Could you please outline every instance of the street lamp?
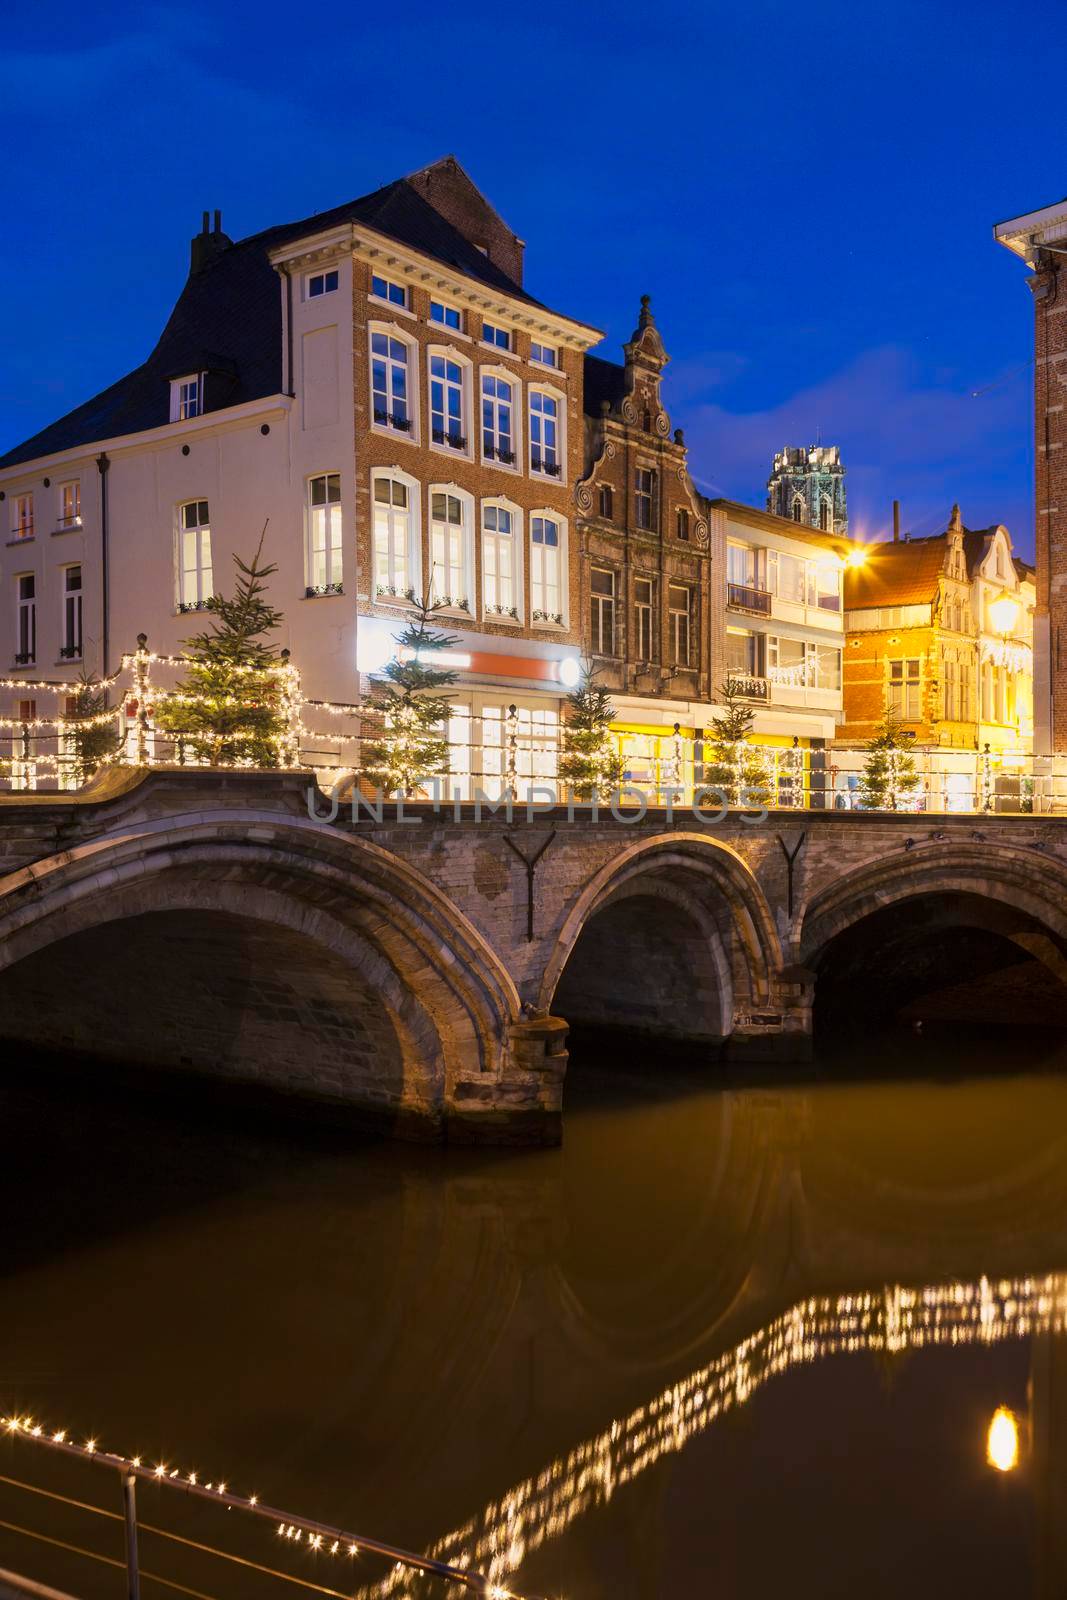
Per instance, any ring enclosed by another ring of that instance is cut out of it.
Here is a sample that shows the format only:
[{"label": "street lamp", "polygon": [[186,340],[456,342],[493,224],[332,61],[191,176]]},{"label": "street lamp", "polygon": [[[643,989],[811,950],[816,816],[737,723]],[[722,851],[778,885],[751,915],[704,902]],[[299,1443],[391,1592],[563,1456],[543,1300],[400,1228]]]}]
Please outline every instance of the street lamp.
[{"label": "street lamp", "polygon": [[995,631],[1005,638],[1013,634],[1021,611],[1021,606],[1016,597],[1007,590],[1003,590],[990,604],[988,608],[989,619]]}]

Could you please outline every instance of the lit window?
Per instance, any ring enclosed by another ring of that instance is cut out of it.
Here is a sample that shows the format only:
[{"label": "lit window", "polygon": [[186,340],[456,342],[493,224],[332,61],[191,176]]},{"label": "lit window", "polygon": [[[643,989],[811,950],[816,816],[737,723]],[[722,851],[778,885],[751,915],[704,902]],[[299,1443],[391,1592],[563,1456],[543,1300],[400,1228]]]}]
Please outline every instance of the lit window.
[{"label": "lit window", "polygon": [[510,331],[483,321],[482,334],[483,342],[504,350],[511,350],[511,336]]},{"label": "lit window", "polygon": [[636,578],[635,583],[636,657],[639,661],[648,662],[653,661],[653,580],[648,578]]},{"label": "lit window", "polygon": [[597,655],[610,656],[615,655],[615,573],[611,570],[593,568],[590,573],[591,623],[590,631],[592,652]]},{"label": "lit window", "polygon": [[412,427],[409,402],[408,347],[404,341],[384,332],[371,332],[373,418],[375,424],[405,433],[410,432]]},{"label": "lit window", "polygon": [[203,374],[192,374],[175,380],[171,383],[171,421],[191,420],[203,412]]},{"label": "lit window", "polygon": [[515,455],[513,432],[513,387],[508,380],[491,375],[484,375],[482,379],[482,406],[483,454],[486,459],[499,461],[507,466],[515,462]]},{"label": "lit window", "polygon": [[415,577],[412,559],[413,523],[409,492],[406,483],[387,477],[378,476],[374,482],[374,556],[377,593],[401,597],[413,589]]},{"label": "lit window", "polygon": [[404,286],[374,274],[371,281],[371,292],[373,296],[387,302],[392,305],[406,308],[408,304],[408,289]]},{"label": "lit window", "polygon": [[651,530],[654,526],[654,505],[655,473],[652,469],[637,468],[634,475],[635,495],[635,523],[638,529]]},{"label": "lit window", "polygon": [[690,664],[690,622],[691,590],[686,586],[668,585],[668,616],[670,636],[671,664],[687,668]]},{"label": "lit window", "polygon": [[558,354],[556,349],[551,346],[535,342],[531,343],[530,360],[553,368],[558,365]]},{"label": "lit window", "polygon": [[307,299],[315,298],[337,290],[339,285],[339,274],[337,268],[313,274],[307,278]]},{"label": "lit window", "polygon": [[484,505],[482,511],[482,551],[484,611],[486,615],[510,615],[517,612],[517,563],[515,558],[513,513],[507,508],[494,505]]},{"label": "lit window", "polygon": [[82,654],[82,570],[80,564],[64,568],[61,656],[66,659],[80,658]]},{"label": "lit window", "polygon": [[530,460],[531,470],[558,477],[561,472],[559,459],[558,404],[553,396],[536,390],[531,391],[529,399],[530,417]]},{"label": "lit window", "polygon": [[888,707],[896,717],[905,721],[918,721],[920,717],[921,664],[919,658],[906,658],[889,661]]},{"label": "lit window", "polygon": [[444,356],[434,355],[430,357],[430,392],[431,434],[433,442],[459,450],[466,450],[467,444],[464,427],[463,406],[463,371],[460,364]]},{"label": "lit window", "polygon": [[764,673],[766,636],[750,631],[729,629],[727,633],[726,652],[728,677],[762,679]]},{"label": "lit window", "polygon": [[342,582],[342,525],[340,477],[337,473],[318,475],[309,481],[309,548],[308,587],[315,591],[340,590]]},{"label": "lit window", "polygon": [[36,658],[36,608],[35,575],[27,574],[16,578],[17,613],[16,622],[16,637],[17,649],[15,660],[17,665],[32,664]]},{"label": "lit window", "polygon": [[679,508],[677,512],[676,525],[677,538],[682,541],[688,541],[690,536],[690,523],[688,510],[684,508]]},{"label": "lit window", "polygon": [[80,481],[75,481],[61,485],[60,493],[60,526],[64,528],[74,527],[81,524],[81,508]]},{"label": "lit window", "polygon": [[535,515],[531,520],[531,604],[534,621],[550,621],[562,623],[561,580],[561,542],[560,525],[555,519]]},{"label": "lit window", "polygon": [[453,330],[460,331],[462,326],[462,315],[459,309],[445,303],[431,300],[430,305],[430,321]]},{"label": "lit window", "polygon": [[12,527],[12,537],[16,539],[32,538],[34,534],[34,522],[33,499],[32,492],[21,495],[17,495],[13,498],[12,507],[13,516]]},{"label": "lit window", "polygon": [[209,508],[207,501],[191,501],[179,506],[179,609],[184,611],[200,609],[206,606],[213,596],[213,586]]},{"label": "lit window", "polygon": [[600,485],[599,490],[599,514],[602,518],[610,520],[613,516],[613,488],[608,485]]},{"label": "lit window", "polygon": [[468,604],[468,587],[466,571],[466,524],[464,503],[458,495],[442,491],[431,491],[431,592],[433,600],[460,609]]}]

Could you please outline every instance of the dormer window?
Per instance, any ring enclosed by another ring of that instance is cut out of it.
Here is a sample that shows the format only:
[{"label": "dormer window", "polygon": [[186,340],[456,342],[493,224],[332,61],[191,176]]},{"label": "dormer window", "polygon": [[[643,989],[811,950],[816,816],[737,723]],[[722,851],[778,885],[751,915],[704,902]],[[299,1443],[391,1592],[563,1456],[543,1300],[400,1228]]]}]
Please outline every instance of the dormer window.
[{"label": "dormer window", "polygon": [[311,299],[336,291],[339,285],[339,273],[337,268],[309,275],[306,280],[306,298]]},{"label": "dormer window", "polygon": [[409,300],[408,289],[403,285],[373,274],[371,281],[371,292],[374,297],[392,305],[407,309]]},{"label": "dormer window", "polygon": [[203,411],[203,374],[195,373],[173,380],[171,384],[171,421],[187,420],[199,416]]},{"label": "dormer window", "polygon": [[511,350],[511,336],[510,331],[487,322],[483,322],[482,333],[482,341],[499,349]]}]

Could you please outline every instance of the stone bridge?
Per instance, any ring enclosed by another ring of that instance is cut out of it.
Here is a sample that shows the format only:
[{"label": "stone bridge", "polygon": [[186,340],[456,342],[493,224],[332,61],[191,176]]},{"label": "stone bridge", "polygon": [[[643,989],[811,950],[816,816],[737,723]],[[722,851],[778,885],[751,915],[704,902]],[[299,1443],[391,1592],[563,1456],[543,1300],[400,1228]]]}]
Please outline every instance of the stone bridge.
[{"label": "stone bridge", "polygon": [[877,995],[932,940],[989,941],[1067,980],[1067,822],[1045,818],[775,812],[702,821],[687,810],[591,815],[588,806],[476,814],[421,805],[337,814],[303,774],[157,769],[111,773],[101,786],[77,793],[0,799],[0,1037],[18,1044],[241,1081],[342,1105],[401,1134],[459,1139],[553,1140],[560,1132],[568,1021],[613,1024],[704,1043],[710,1059],[804,1060],[819,1007]]}]

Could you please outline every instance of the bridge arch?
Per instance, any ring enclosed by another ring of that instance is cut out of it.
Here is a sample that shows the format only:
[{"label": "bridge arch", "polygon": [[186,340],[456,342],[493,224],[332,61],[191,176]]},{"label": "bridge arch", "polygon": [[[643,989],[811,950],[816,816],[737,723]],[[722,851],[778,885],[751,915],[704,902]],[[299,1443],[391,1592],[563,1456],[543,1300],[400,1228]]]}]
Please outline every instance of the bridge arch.
[{"label": "bridge arch", "polygon": [[[240,979],[253,985],[257,1006],[267,992],[270,1029],[248,1025],[243,1039],[222,1041],[222,1072],[352,1105],[387,1117],[394,1127],[436,1131],[476,1118],[488,1086],[505,1084],[517,1111],[523,1107],[526,1076],[512,1061],[509,1033],[519,1018],[518,995],[505,969],[464,914],[418,871],[369,841],[297,819],[222,811],[128,826],[0,880],[0,1027],[10,1032],[21,1016],[22,1036],[41,1043],[78,1043],[86,1035],[54,979],[64,969],[77,989],[80,965],[111,957],[104,973],[115,1002],[111,1027],[119,1041],[124,1037],[123,968],[151,972],[157,992],[166,988],[144,951],[163,942],[179,962],[173,983],[190,982],[207,1008],[213,988]],[[156,1065],[206,1064],[211,1038],[199,1052],[159,1039]],[[35,1019],[15,1002],[28,989],[44,999]],[[212,976],[212,950],[221,972]]]},{"label": "bridge arch", "polygon": [[[674,1031],[690,1036],[730,1036],[736,1010],[768,1005],[781,964],[781,951],[771,912],[754,874],[740,855],[728,846],[701,834],[679,832],[631,843],[598,870],[577,895],[563,921],[543,972],[539,1001],[548,1010],[556,1003],[564,977],[583,965],[586,979],[595,970],[615,976],[622,1018],[632,1024],[641,1020],[625,1003],[627,993],[641,987],[641,962],[688,951],[688,971],[681,973],[693,1005],[675,1013],[680,1020]],[[654,1020],[658,1032],[671,1032],[671,1018],[661,1015]],[[674,1000],[681,1007],[686,997],[679,988]]]}]

